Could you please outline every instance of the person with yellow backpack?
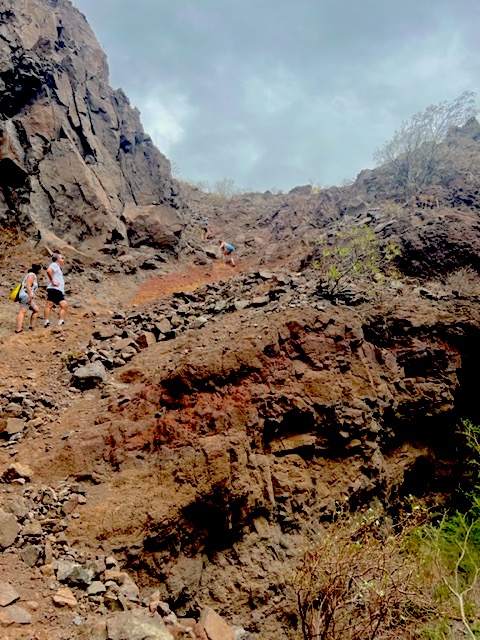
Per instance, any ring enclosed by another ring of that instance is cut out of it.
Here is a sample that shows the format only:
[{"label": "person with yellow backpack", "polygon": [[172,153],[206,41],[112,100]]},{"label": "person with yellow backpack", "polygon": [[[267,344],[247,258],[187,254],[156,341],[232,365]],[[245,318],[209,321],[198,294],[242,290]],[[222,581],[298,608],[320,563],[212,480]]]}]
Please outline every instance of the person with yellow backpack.
[{"label": "person with yellow backpack", "polygon": [[17,316],[15,333],[22,333],[24,319],[29,309],[31,312],[29,326],[29,330],[33,330],[39,312],[39,308],[34,301],[35,296],[38,286],[38,282],[37,277],[42,269],[42,266],[38,264],[32,264],[31,268],[24,277],[21,284],[20,289],[17,296],[17,300],[20,306]]}]

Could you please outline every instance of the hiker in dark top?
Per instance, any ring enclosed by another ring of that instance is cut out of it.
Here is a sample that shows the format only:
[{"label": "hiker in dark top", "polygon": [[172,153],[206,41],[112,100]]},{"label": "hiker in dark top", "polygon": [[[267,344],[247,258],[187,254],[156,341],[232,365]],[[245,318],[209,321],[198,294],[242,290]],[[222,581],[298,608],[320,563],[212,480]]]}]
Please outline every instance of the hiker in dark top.
[{"label": "hiker in dark top", "polygon": [[220,249],[225,259],[226,264],[230,263],[235,268],[235,263],[233,253],[235,249],[234,245],[231,244],[224,241],[220,241]]},{"label": "hiker in dark top", "polygon": [[38,264],[32,264],[31,268],[25,276],[24,276],[18,296],[18,300],[20,307],[17,315],[16,326],[16,333],[22,332],[24,319],[28,311],[31,311],[29,326],[29,330],[33,330],[39,311],[39,309],[34,300],[38,285],[37,275],[41,272],[42,266]]},{"label": "hiker in dark top", "polygon": [[202,219],[200,223],[201,233],[201,239],[204,240],[208,238],[209,236],[209,225],[207,220],[206,219]]}]

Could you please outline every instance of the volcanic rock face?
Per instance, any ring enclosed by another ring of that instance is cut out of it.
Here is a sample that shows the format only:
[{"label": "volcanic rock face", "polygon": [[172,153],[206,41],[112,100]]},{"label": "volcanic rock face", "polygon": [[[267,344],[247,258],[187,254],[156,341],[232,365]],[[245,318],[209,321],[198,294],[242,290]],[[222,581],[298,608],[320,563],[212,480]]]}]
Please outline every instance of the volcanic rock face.
[{"label": "volcanic rock face", "polygon": [[[478,300],[464,301],[451,292],[434,301],[424,296],[425,288],[404,289],[387,308],[368,303],[354,308],[332,305],[315,294],[315,279],[305,274],[294,276],[263,270],[189,292],[181,292],[147,307],[97,321],[82,362],[103,363],[110,379],[105,384],[85,386],[83,404],[69,409],[62,419],[69,435],[49,440],[49,449],[33,461],[27,439],[19,445],[9,434],[10,447],[18,446],[20,459],[30,464],[38,482],[56,475],[97,479],[87,489],[80,517],[69,520],[65,535],[84,544],[102,543],[106,552],[118,553],[143,588],[158,589],[160,598],[170,603],[178,615],[185,616],[195,607],[219,604],[231,622],[247,627],[253,638],[290,640],[296,638],[295,599],[285,578],[293,571],[300,549],[314,538],[340,505],[365,506],[373,500],[394,504],[399,496],[432,494],[437,504],[446,504],[462,462],[457,459],[455,425],[459,415],[479,415],[474,405],[479,328]],[[18,406],[18,393],[3,398],[4,413]],[[34,418],[25,402],[19,418]],[[70,362],[77,378],[80,370],[72,358]],[[66,405],[76,397],[69,389]],[[12,433],[15,423],[4,426]]]},{"label": "volcanic rock face", "polygon": [[[0,13],[0,35],[2,42],[0,58],[0,214],[4,225],[29,227],[40,232],[47,241],[55,242],[57,236],[79,248],[85,249],[99,247],[108,238],[127,242],[128,236],[141,237],[141,244],[150,244],[151,238],[145,231],[149,215],[153,215],[156,232],[153,246],[159,246],[158,236],[162,236],[161,247],[171,249],[177,245],[183,224],[177,187],[171,176],[169,161],[161,154],[143,130],[138,110],[132,108],[122,90],[114,90],[109,86],[108,69],[106,58],[84,16],[67,0],[5,0]],[[128,228],[122,214],[126,205],[129,209]],[[135,207],[142,207],[141,215],[135,215]],[[162,232],[162,222],[166,217],[167,223]],[[152,211],[143,209],[156,204]],[[140,220],[138,231],[134,219]]]},{"label": "volcanic rock face", "polygon": [[[291,268],[312,251],[319,233],[333,233],[344,225],[370,225],[375,233],[403,245],[400,270],[415,276],[462,267],[478,268],[480,197],[474,180],[440,185],[408,204],[395,200],[383,185],[381,170],[361,174],[354,186],[314,192],[302,186],[287,194],[251,194],[220,205],[194,189],[189,199],[196,214],[208,216],[214,233],[237,244],[240,274],[217,261],[218,236],[201,243],[191,228],[183,241],[182,204],[166,158],[153,146],[123,93],[109,88],[106,59],[84,17],[66,0],[4,0],[0,14],[0,222],[39,231],[51,244],[61,238],[84,250],[100,248],[106,239],[132,247],[105,276],[87,269],[68,275],[70,310],[65,327],[17,336],[1,321],[0,464],[0,587],[10,575],[28,604],[27,584],[35,583],[35,599],[46,593],[50,601],[21,615],[9,606],[19,598],[8,588],[0,588],[0,620],[14,640],[27,638],[21,625],[36,625],[28,637],[47,638],[36,631],[47,620],[48,640],[68,638],[180,637],[192,611],[203,611],[189,637],[213,640],[249,637],[212,614],[211,605],[231,623],[247,627],[252,639],[291,640],[298,638],[296,599],[288,583],[303,548],[312,542],[343,505],[364,508],[377,501],[394,509],[406,494],[423,496],[436,505],[449,505],[462,464],[455,427],[459,417],[478,420],[479,298],[475,274],[464,269],[447,289],[386,280],[380,298],[356,300],[353,308],[320,298],[315,270]],[[177,249],[184,241],[203,267],[202,273],[153,276],[143,283],[136,299],[149,303],[130,308],[133,286],[124,272],[142,253],[142,269],[158,268],[145,252]],[[0,282],[0,318],[10,317],[7,282]],[[83,615],[65,614],[62,632],[56,631],[61,606]],[[476,288],[467,295],[460,286],[469,273]],[[464,134],[477,146],[477,131],[472,122]],[[183,630],[168,605],[185,620]],[[72,629],[86,616],[84,631]]]}]

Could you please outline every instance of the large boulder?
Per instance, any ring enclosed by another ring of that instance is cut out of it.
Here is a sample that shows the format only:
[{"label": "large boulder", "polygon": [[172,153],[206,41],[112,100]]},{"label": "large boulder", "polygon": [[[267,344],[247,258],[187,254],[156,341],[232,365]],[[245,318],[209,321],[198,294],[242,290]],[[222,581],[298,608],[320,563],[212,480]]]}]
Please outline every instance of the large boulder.
[{"label": "large boulder", "polygon": [[134,247],[144,245],[148,245],[158,248],[170,248],[174,247],[178,244],[183,226],[181,215],[178,211],[165,205],[135,206],[127,205],[123,212],[123,219],[125,223],[130,244]]}]

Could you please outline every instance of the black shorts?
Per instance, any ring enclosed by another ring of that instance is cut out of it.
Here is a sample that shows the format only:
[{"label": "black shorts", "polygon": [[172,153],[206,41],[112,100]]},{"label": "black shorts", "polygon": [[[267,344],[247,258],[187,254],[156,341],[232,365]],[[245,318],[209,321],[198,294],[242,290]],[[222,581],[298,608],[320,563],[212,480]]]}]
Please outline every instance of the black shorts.
[{"label": "black shorts", "polygon": [[47,288],[47,299],[57,305],[62,301],[64,300],[64,295],[60,290],[52,288]]}]

